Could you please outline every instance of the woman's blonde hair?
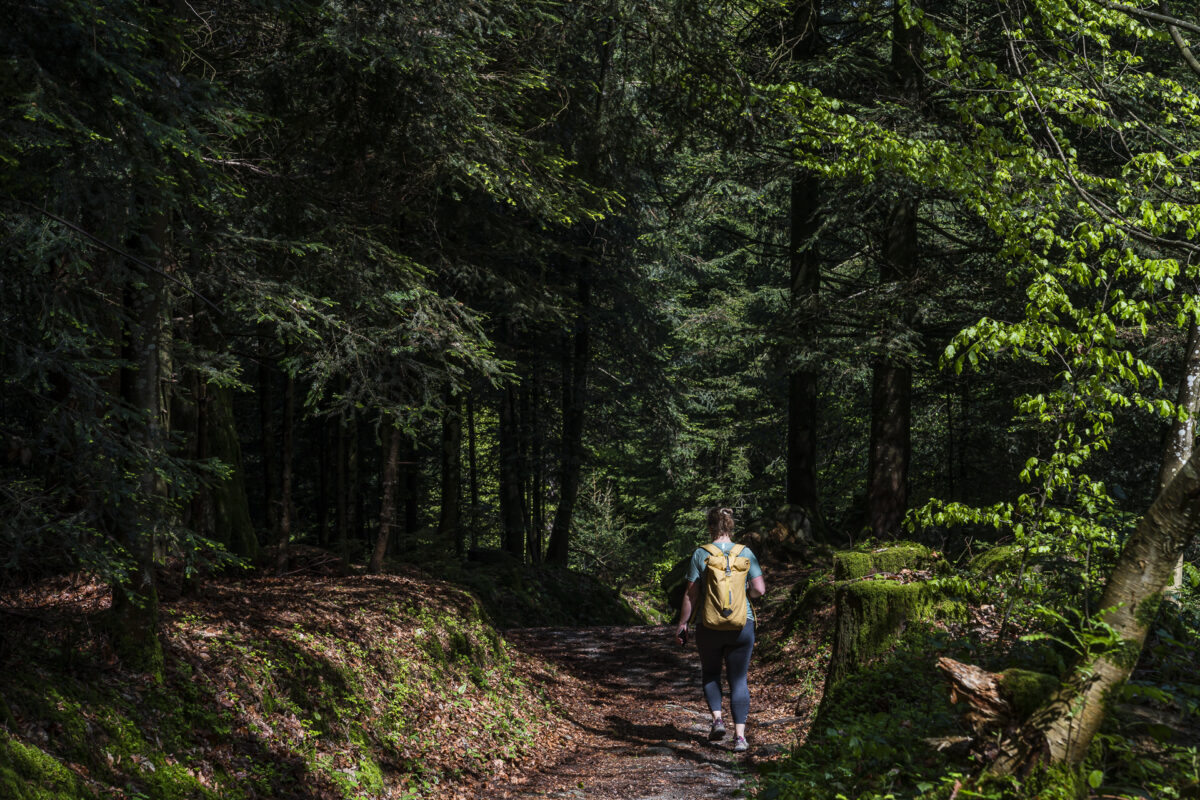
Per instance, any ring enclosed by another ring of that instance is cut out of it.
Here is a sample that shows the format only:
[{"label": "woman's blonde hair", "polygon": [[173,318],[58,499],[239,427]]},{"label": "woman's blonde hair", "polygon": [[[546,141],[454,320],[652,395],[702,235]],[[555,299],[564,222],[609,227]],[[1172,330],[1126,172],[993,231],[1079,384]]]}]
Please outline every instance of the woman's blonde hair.
[{"label": "woman's blonde hair", "polygon": [[716,536],[725,535],[732,536],[734,528],[734,518],[732,509],[727,507],[711,508],[707,514],[707,524],[710,532]]}]

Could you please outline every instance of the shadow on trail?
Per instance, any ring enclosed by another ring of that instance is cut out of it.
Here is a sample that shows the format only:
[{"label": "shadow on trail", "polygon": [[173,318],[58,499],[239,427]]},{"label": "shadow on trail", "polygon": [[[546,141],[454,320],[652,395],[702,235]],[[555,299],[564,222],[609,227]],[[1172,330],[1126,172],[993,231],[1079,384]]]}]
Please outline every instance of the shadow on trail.
[{"label": "shadow on trail", "polygon": [[679,647],[666,627],[637,626],[605,627],[573,629],[527,629],[507,631],[506,636],[513,646],[551,662],[561,674],[533,676],[550,687],[561,688],[572,702],[560,712],[585,738],[574,753],[542,777],[525,797],[555,795],[554,791],[586,784],[588,798],[645,798],[649,800],[720,799],[734,797],[741,787],[739,762],[727,745],[708,742],[709,717],[700,691],[698,659],[694,647]]}]

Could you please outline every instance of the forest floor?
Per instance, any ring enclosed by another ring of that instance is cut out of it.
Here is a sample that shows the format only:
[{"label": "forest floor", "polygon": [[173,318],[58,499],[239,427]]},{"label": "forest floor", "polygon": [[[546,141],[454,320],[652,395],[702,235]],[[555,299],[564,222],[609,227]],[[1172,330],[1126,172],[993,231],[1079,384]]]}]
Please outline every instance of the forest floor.
[{"label": "forest floor", "polygon": [[[548,740],[562,743],[560,752],[544,760],[540,771],[522,777],[520,785],[491,785],[489,796],[522,800],[537,798],[588,798],[594,800],[713,800],[742,796],[758,765],[784,756],[788,747],[804,737],[819,700],[825,671],[819,636],[804,635],[828,620],[810,620],[798,637],[787,637],[783,603],[758,610],[761,621],[757,651],[750,673],[752,709],[747,731],[750,750],[734,754],[732,728],[724,741],[713,743],[707,740],[711,719],[701,693],[699,660],[694,643],[681,647],[673,637],[673,626],[617,626],[574,628],[533,628],[506,631],[505,637],[514,648],[550,667],[527,677],[544,688],[560,715]],[[800,571],[770,576],[779,595],[785,595]],[[726,691],[725,716],[730,719]]]},{"label": "forest floor", "polygon": [[787,591],[803,572],[767,575],[774,588],[764,607],[751,675],[750,751],[735,755],[731,740],[710,744],[695,646],[679,647],[668,625],[511,628],[497,636],[474,600],[458,588],[420,574],[339,577],[315,575],[210,582],[202,596],[164,601],[162,637],[167,660],[163,683],[121,669],[102,632],[110,597],[106,587],[83,579],[54,580],[0,598],[0,796],[78,800],[86,798],[182,797],[317,800],[360,798],[674,800],[735,797],[746,791],[758,766],[784,756],[788,746],[803,738],[820,698],[827,656],[822,616],[793,622]]}]

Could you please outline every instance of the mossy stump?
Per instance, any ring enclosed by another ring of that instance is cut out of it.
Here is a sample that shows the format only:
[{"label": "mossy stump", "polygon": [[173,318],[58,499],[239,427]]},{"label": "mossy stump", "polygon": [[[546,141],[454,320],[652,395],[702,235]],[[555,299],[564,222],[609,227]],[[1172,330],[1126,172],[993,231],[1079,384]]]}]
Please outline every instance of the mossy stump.
[{"label": "mossy stump", "polygon": [[853,672],[883,650],[896,635],[901,632],[908,620],[928,616],[931,592],[926,584],[920,582],[906,583],[890,580],[846,581],[835,584],[836,615],[833,647],[828,679],[830,685]]},{"label": "mossy stump", "polygon": [[953,603],[948,603],[925,581],[904,582],[886,579],[862,580],[866,576],[883,573],[898,573],[902,570],[931,570],[940,562],[928,548],[918,544],[905,542],[870,552],[846,551],[834,553],[834,592],[836,615],[831,661],[826,685],[830,687],[882,652],[909,621],[954,616]]}]

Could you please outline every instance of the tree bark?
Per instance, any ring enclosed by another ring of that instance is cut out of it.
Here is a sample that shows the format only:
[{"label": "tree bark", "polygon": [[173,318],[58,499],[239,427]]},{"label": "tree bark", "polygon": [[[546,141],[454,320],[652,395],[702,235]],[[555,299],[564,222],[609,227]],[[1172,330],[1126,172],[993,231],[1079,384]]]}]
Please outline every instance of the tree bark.
[{"label": "tree bark", "polygon": [[[786,503],[802,507],[813,521],[817,518],[818,506],[817,473],[817,397],[818,371],[811,369],[799,369],[789,375]],[[819,265],[814,238],[820,225],[819,212],[819,183],[815,177],[806,175],[793,180],[791,191],[790,259],[791,263],[791,298],[793,305],[807,317],[796,332],[806,348],[815,347],[818,334],[814,318],[819,289]]]},{"label": "tree bark", "polygon": [[266,334],[260,334],[259,339],[258,364],[258,390],[261,442],[262,470],[264,513],[264,525],[269,535],[264,540],[272,543],[278,539],[279,510],[277,493],[278,479],[278,469],[274,420],[275,404],[273,388],[273,378]]},{"label": "tree bark", "polygon": [[404,486],[404,529],[411,539],[416,533],[420,526],[420,460],[420,452],[415,440],[406,437],[402,467]]},{"label": "tree bark", "polygon": [[356,552],[363,538],[363,493],[361,483],[361,427],[357,414],[352,414],[349,420],[346,439],[347,451],[347,542],[354,541]]},{"label": "tree bark", "polygon": [[233,394],[230,388],[209,384],[206,388],[204,426],[206,431],[207,453],[219,460],[230,468],[229,477],[210,488],[212,520],[216,538],[227,546],[234,555],[252,559],[258,555],[258,542],[250,516],[246,490],[245,471],[233,414]]},{"label": "tree bark", "polygon": [[[873,369],[871,438],[869,453],[867,499],[868,525],[873,535],[882,539],[897,536],[907,507],[908,473],[911,448],[911,370],[900,358],[883,353]],[[880,275],[881,283],[902,286],[914,277],[917,256],[917,200],[902,196],[894,205],[887,223]],[[920,103],[922,78],[921,64],[922,32],[919,25],[906,26],[897,3],[893,11],[893,29],[892,64],[898,91],[909,105]],[[899,318],[890,324],[906,327],[910,322],[909,302],[901,298]],[[921,4],[915,0],[911,5],[919,10]]]},{"label": "tree bark", "polygon": [[[155,551],[164,490],[156,468],[163,450],[162,401],[160,378],[163,311],[166,300],[163,277],[155,271],[128,277],[122,294],[125,318],[122,346],[126,366],[120,373],[120,397],[137,417],[129,425],[128,438],[135,451],[126,470],[136,478],[133,495],[122,499],[117,516],[118,531],[133,561],[128,585],[112,587],[112,641],[119,659],[131,669],[162,677],[163,653],[158,637],[159,605],[155,574]],[[167,215],[160,212],[154,214],[144,238],[143,251],[151,254],[151,261],[163,262],[167,232]]]},{"label": "tree bark", "polygon": [[295,377],[288,373],[285,382],[283,405],[283,422],[281,434],[282,443],[279,524],[276,542],[277,546],[275,569],[277,573],[282,574],[287,570],[293,517],[293,504],[292,499],[293,489],[295,409]]},{"label": "tree bark", "polygon": [[910,401],[911,371],[906,367],[884,363],[875,365],[873,378],[871,431],[868,470],[868,524],[874,537],[884,539],[894,538],[899,534],[902,521],[907,509],[907,482],[910,448]]},{"label": "tree bark", "polygon": [[[532,425],[530,448],[532,456],[531,461],[530,492],[529,503],[531,523],[529,545],[530,551],[536,555],[535,561],[540,561],[544,552],[546,527],[545,508],[546,487],[545,482],[546,449],[544,439],[544,426],[535,418]],[[535,410],[541,407],[542,383],[540,372],[535,369],[532,406]]]},{"label": "tree bark", "polygon": [[572,349],[564,348],[562,384],[562,452],[559,476],[560,495],[547,548],[546,558],[548,562],[563,565],[568,563],[573,515],[577,499],[583,461],[583,440],[587,395],[587,379],[590,356],[590,284],[586,276],[581,276],[578,285],[579,307],[576,318]]},{"label": "tree bark", "polygon": [[348,559],[349,507],[350,503],[348,482],[349,453],[347,421],[339,418],[336,422],[335,493],[336,515],[336,549],[342,560]]},{"label": "tree bark", "polygon": [[[895,357],[883,356],[873,369],[871,432],[868,471],[868,524],[873,536],[891,539],[897,535],[907,509],[908,475],[911,447],[911,369]],[[889,222],[885,264],[881,276],[885,282],[901,281],[911,275],[916,257],[916,201],[902,200],[896,206]],[[901,319],[896,324],[907,324],[907,319]]]},{"label": "tree bark", "polygon": [[522,501],[519,436],[517,428],[516,387],[510,384],[502,390],[498,418],[499,484],[501,523],[505,550],[519,559],[524,559],[525,514]]},{"label": "tree bark", "polygon": [[438,542],[453,540],[456,555],[461,559],[465,554],[461,507],[462,492],[461,487],[461,447],[462,433],[461,400],[456,397],[447,397],[447,406],[442,426],[441,471],[441,509],[438,527]]},{"label": "tree bark", "polygon": [[329,521],[330,451],[332,447],[329,420],[319,417],[315,421],[318,442],[317,465],[317,538],[318,546],[324,548],[329,546]]},{"label": "tree bark", "polygon": [[474,393],[470,392],[467,396],[468,459],[470,502],[470,548],[474,549],[478,547],[479,506],[480,501],[477,462],[477,449],[474,407],[475,403]]},{"label": "tree bark", "polygon": [[[1164,451],[1163,461],[1158,478],[1159,492],[1167,486],[1181,467],[1191,457],[1196,435],[1196,416],[1200,411],[1200,327],[1193,321],[1189,326],[1183,372],[1177,392],[1176,404],[1188,414],[1184,420],[1176,419],[1172,421]],[[1181,553],[1173,574],[1172,587],[1181,586],[1183,581],[1183,553]]]},{"label": "tree bark", "polygon": [[1030,717],[1028,721],[1001,741],[1001,753],[991,768],[996,774],[1025,774],[1042,759],[1079,766],[1103,720],[1109,703],[1134,669],[1176,563],[1200,527],[1200,451],[1194,451],[1150,507],[1127,542],[1110,575],[1100,601],[1098,617],[1112,627],[1123,643],[1113,652],[1080,658],[1056,694]]},{"label": "tree bark", "polygon": [[[791,281],[791,303],[801,316],[796,336],[810,350],[816,347],[818,335],[816,311],[819,300],[820,270],[816,237],[821,225],[820,179],[808,172],[802,172],[793,179],[790,197],[789,254]],[[810,520],[817,521],[819,512],[817,466],[818,370],[805,368],[794,371],[788,381],[786,502],[804,509]],[[793,60],[811,58],[819,44],[819,2],[815,0],[797,0],[793,13],[791,54]]]},{"label": "tree bark", "polygon": [[381,501],[379,519],[379,527],[375,544],[367,569],[368,573],[381,573],[390,537],[395,522],[396,502],[396,493],[399,480],[399,468],[402,434],[388,417],[380,422],[383,429],[385,455],[381,483]]}]

